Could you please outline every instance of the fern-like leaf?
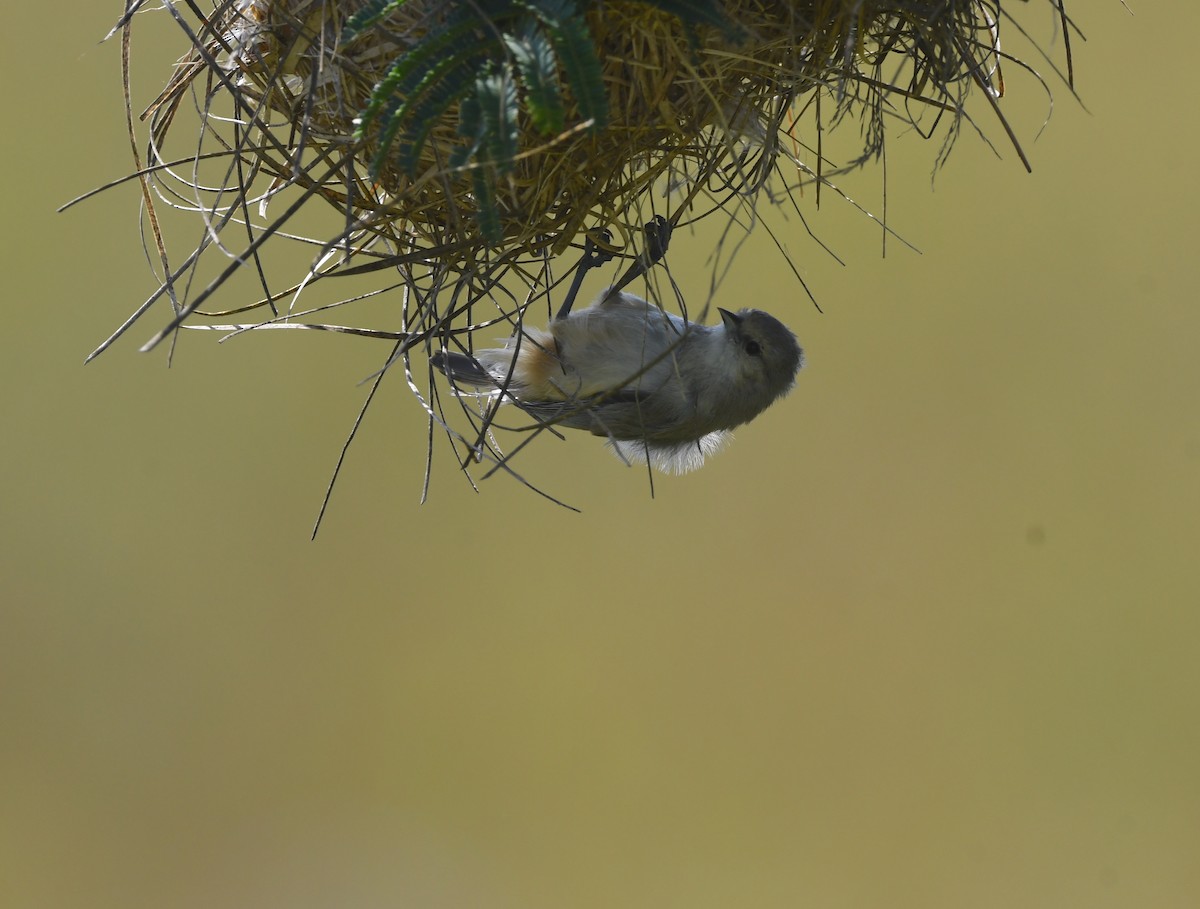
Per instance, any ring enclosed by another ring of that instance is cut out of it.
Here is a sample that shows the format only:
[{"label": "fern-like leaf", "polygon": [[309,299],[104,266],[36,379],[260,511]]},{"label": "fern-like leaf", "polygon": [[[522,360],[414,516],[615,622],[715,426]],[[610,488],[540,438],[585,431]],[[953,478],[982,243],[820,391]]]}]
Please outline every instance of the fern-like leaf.
[{"label": "fern-like leaf", "polygon": [[483,136],[483,158],[497,169],[497,173],[506,173],[511,169],[518,150],[517,95],[516,84],[510,69],[505,66],[476,80],[475,93],[484,127]]},{"label": "fern-like leaf", "polygon": [[551,42],[565,73],[567,81],[583,119],[592,121],[591,132],[599,132],[607,125],[608,117],[607,93],[604,86],[602,69],[591,33],[583,16],[577,13],[574,3],[569,0],[516,0],[530,10],[543,24],[549,33]]},{"label": "fern-like leaf", "polygon": [[459,107],[459,121],[456,132],[458,136],[467,141],[452,151],[449,157],[449,165],[455,168],[464,166],[477,152],[481,146],[486,125],[481,116],[478,100],[474,95],[468,95],[461,100]]},{"label": "fern-like leaf", "polygon": [[486,172],[486,168],[477,168],[473,174],[473,186],[478,209],[477,216],[482,236],[490,243],[499,243],[502,238],[502,227],[494,191],[494,176]]},{"label": "fern-like leaf", "polygon": [[371,0],[351,16],[347,20],[343,26],[339,43],[343,46],[350,42],[365,30],[379,21],[392,11],[403,5],[407,0]]},{"label": "fern-like leaf", "polygon": [[360,139],[365,136],[367,127],[374,121],[385,105],[389,105],[394,97],[409,98],[420,84],[428,84],[432,71],[446,72],[448,60],[457,60],[477,49],[477,41],[474,34],[475,23],[461,22],[429,37],[397,58],[381,81],[374,86],[367,105],[358,117],[355,137]]},{"label": "fern-like leaf", "polygon": [[535,129],[544,134],[555,134],[561,132],[564,126],[565,115],[558,83],[557,62],[551,43],[544,33],[535,26],[529,25],[519,34],[504,34],[504,40],[516,64],[525,93],[525,105]]},{"label": "fern-like leaf", "polygon": [[[402,120],[407,122],[407,127],[400,136],[396,156],[397,165],[406,173],[412,174],[416,169],[420,155],[429,134],[453,104],[472,90],[475,67],[468,60],[466,65],[458,65],[444,77],[439,78],[423,92],[421,101],[414,105],[407,105],[408,113]],[[378,162],[381,166],[384,160],[377,155]],[[381,144],[381,153],[387,147]]]}]

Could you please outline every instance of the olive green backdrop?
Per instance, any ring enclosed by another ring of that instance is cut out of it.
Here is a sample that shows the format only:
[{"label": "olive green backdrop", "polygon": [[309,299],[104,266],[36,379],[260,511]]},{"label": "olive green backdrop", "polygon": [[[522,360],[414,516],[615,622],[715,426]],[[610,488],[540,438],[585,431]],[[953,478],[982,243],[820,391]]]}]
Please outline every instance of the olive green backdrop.
[{"label": "olive green backdrop", "polygon": [[[1200,901],[1200,387],[1194,43],[1200,16],[1191,2],[1134,3],[1133,15],[1114,1],[1069,4],[1089,40],[1075,43],[1082,107],[1054,77],[1055,113],[1038,140],[1046,96],[1012,69],[1005,101],[1035,166],[1027,175],[982,106],[975,109],[1001,160],[969,130],[930,188],[936,143],[901,135],[888,147],[888,221],[923,254],[891,241],[883,258],[877,227],[831,196],[804,214],[846,267],[811,243],[795,216],[783,229],[793,257],[825,311],[815,312],[763,230],[740,252],[716,302],[767,307],[794,326],[810,356],[799,386],[697,474],[648,483],[588,437],[543,438],[516,461],[528,478],[584,510],[571,514],[501,476],[469,490],[444,443],[436,449],[431,501],[418,505],[425,450],[424,416],[400,381],[388,383],[351,454],[318,542],[307,540],[327,478],[384,347],[367,340],[277,331],[220,344],[212,334],[183,336],[173,366],[135,349],[162,321],[161,311],[87,368],[81,361],[153,287],[137,243],[137,189],[131,184],[60,216],[57,204],[130,168],[118,87],[119,45],[98,43],[121,4],[82,4],[75,15],[24,4],[10,15],[7,93],[0,583],[0,905],[16,907],[554,907],[1193,907]],[[140,20],[136,91],[145,104],[180,50],[174,27],[158,13]],[[670,266],[691,299],[706,298],[712,232],[677,236]],[[857,199],[878,210],[883,170],[851,182]],[[1036,2],[1022,21],[1043,37],[1054,23]]]}]

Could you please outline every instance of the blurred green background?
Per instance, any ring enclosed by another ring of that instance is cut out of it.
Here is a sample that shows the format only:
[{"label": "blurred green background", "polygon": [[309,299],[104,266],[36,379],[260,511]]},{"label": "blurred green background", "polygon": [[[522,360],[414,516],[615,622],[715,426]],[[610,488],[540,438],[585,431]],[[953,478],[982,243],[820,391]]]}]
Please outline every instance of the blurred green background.
[{"label": "blurred green background", "polygon": [[[924,253],[891,242],[882,258],[877,228],[831,197],[804,215],[847,266],[822,253],[792,216],[788,247],[826,312],[816,313],[761,230],[740,253],[717,302],[764,306],[793,325],[810,356],[797,388],[698,473],[648,484],[581,433],[527,448],[517,467],[584,513],[568,513],[501,476],[471,492],[439,444],[430,502],[418,505],[425,449],[424,416],[400,381],[389,382],[352,451],[318,542],[307,540],[329,473],[383,350],[378,341],[276,332],[217,345],[215,335],[186,334],[172,367],[135,349],[162,321],[161,311],[86,369],[81,361],[153,288],[137,243],[137,189],[131,184],[60,216],[56,205],[130,169],[119,90],[119,44],[97,45],[121,4],[91,4],[52,23],[58,58],[47,53],[45,10],[20,4],[5,75],[10,86],[3,376],[3,539],[0,545],[0,904],[9,907],[865,907],[1195,907],[1200,901],[1200,391],[1195,90],[1190,58],[1200,14],[1191,2],[1133,3],[1133,14],[1114,2],[1069,4],[1088,40],[1074,46],[1083,107],[1054,79],[1055,114],[1035,142],[1047,101],[1033,81],[1009,70],[1009,111],[1035,166],[1027,175],[982,106],[975,110],[1001,161],[969,129],[930,189],[936,143],[901,135],[888,147],[888,222]],[[159,13],[139,20],[135,94],[147,104],[181,49],[173,25]],[[686,293],[705,296],[711,237],[678,236],[669,260]],[[1041,38],[1054,27],[1047,4],[1030,3],[1021,21]],[[853,183],[865,206],[879,209],[881,168]]]}]

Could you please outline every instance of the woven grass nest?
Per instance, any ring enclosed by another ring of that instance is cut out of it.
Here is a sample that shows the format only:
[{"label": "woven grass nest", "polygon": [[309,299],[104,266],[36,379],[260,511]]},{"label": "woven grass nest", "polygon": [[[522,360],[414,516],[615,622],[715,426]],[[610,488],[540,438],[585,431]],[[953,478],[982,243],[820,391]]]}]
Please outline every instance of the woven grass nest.
[{"label": "woven grass nest", "polygon": [[[264,273],[260,300],[261,326],[300,326],[297,291],[322,277],[380,272],[403,288],[389,325],[349,329],[396,341],[389,366],[421,347],[471,343],[471,334],[486,326],[486,341],[518,328],[531,301],[548,295],[571,270],[557,258],[589,237],[619,256],[636,257],[648,217],[664,213],[677,225],[755,202],[784,160],[794,179],[818,183],[878,156],[890,131],[917,122],[924,133],[940,126],[945,148],[958,131],[969,97],[981,98],[1025,160],[1000,108],[1006,67],[1033,68],[1008,56],[1000,40],[1008,27],[1026,32],[1012,17],[1013,0],[337,0],[219,0],[208,13],[193,4],[165,3],[191,44],[170,80],[141,116],[150,123],[147,159],[136,162],[162,273],[161,287],[100,350],[164,295],[172,299],[173,315],[146,347],[214,313],[214,294],[240,269],[257,262],[270,244],[293,239],[288,226],[309,205],[336,208],[342,229],[306,240],[319,248],[308,274],[283,281]],[[204,216],[206,236],[183,257],[167,249],[156,212],[165,204]],[[834,166],[821,152],[820,137],[831,129],[858,134],[862,150]],[[1071,82],[1070,35],[1063,0],[1044,0],[1060,32],[1061,75]],[[199,111],[199,135],[183,154],[168,151],[191,110]],[[198,270],[202,254],[215,247],[230,257],[212,277]],[[123,19],[128,63],[136,1]]]}]

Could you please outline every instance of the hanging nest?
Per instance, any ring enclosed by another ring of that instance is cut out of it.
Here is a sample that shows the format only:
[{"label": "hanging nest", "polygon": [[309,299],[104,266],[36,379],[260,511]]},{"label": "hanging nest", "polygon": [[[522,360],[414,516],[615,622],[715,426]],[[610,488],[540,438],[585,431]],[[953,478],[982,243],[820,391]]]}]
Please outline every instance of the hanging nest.
[{"label": "hanging nest", "polygon": [[[1008,57],[1000,44],[1015,0],[644,0],[223,0],[204,16],[190,3],[191,19],[166,4],[192,45],[161,94],[142,115],[149,121],[148,160],[137,163],[163,274],[160,289],[101,350],[162,295],[171,298],[175,313],[146,347],[176,332],[243,266],[259,263],[264,325],[298,327],[296,292],[319,278],[387,271],[403,289],[385,324],[345,329],[395,340],[390,366],[421,346],[470,345],[470,334],[486,324],[485,340],[518,328],[530,303],[556,287],[555,258],[588,236],[620,256],[635,257],[649,215],[664,212],[675,224],[753,204],[785,161],[795,189],[879,156],[889,131],[915,123],[925,135],[942,125],[942,157],[964,120],[968,96],[981,96],[1025,161],[999,106]],[[308,274],[279,286],[260,264],[268,244],[294,238],[290,223],[319,199],[337,211],[340,227],[310,240],[319,250]],[[183,260],[167,250],[157,212],[163,203],[203,214],[208,230]],[[194,106],[201,116],[200,139],[181,168],[166,151],[183,113]],[[859,150],[834,166],[819,147],[823,134],[857,127]],[[207,248],[222,249],[232,258],[197,291],[187,291]],[[1045,0],[1061,28],[1066,81],[1071,82],[1070,27],[1061,0]],[[486,419],[468,443],[477,454],[486,435]],[[120,24],[129,30],[138,1]]]}]

